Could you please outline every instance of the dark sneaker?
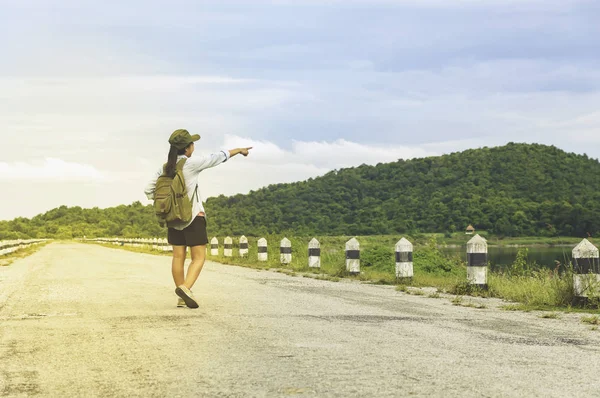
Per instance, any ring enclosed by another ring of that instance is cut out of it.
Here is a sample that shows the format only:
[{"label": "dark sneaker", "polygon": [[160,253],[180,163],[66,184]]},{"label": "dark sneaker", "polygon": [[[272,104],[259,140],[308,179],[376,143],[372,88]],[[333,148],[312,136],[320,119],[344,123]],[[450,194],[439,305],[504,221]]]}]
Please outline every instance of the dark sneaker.
[{"label": "dark sneaker", "polygon": [[189,308],[198,308],[199,306],[198,302],[197,302],[192,293],[188,288],[183,285],[180,286],[175,289],[175,292],[185,303]]}]

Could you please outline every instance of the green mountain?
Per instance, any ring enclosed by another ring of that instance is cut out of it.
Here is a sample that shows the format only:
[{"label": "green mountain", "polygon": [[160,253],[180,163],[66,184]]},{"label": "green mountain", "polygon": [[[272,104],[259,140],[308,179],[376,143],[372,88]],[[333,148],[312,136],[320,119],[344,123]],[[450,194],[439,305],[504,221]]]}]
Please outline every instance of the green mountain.
[{"label": "green mountain", "polygon": [[397,234],[411,232],[450,232],[464,230],[470,223],[477,229],[503,236],[584,236],[600,232],[600,162],[583,155],[567,153],[552,146],[511,143],[502,147],[476,149],[442,156],[351,168],[331,172],[321,177],[297,183],[272,185],[246,195],[210,198],[207,203],[207,210],[210,214],[213,233],[229,233],[238,234],[251,232],[258,234],[285,232],[296,234],[364,235],[375,234]]},{"label": "green mountain", "polygon": [[[502,147],[476,149],[442,156],[336,170],[320,177],[296,183],[271,185],[245,195],[210,197],[206,203],[210,235],[261,235],[273,233],[288,233],[292,235],[357,235],[463,231],[471,223],[476,229],[502,236],[586,236],[600,233],[600,162],[583,155],[567,153],[552,146],[512,143]],[[0,239],[55,237],[59,238],[111,236],[142,237],[166,236],[166,231],[158,226],[151,207],[136,203],[105,209],[86,209],[63,206],[30,219],[22,218],[0,222]]]}]

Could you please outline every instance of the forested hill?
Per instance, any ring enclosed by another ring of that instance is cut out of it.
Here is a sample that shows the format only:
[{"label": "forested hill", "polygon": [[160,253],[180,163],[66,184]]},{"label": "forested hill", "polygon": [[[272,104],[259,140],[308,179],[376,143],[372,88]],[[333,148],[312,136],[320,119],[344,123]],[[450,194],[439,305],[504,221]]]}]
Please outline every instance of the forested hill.
[{"label": "forested hill", "polygon": [[476,149],[442,156],[351,168],[331,172],[321,177],[297,183],[272,185],[246,195],[208,199],[207,206],[215,232],[236,234],[252,232],[258,234],[291,231],[296,234],[327,234],[336,235],[395,234],[409,232],[441,232],[463,230],[471,223],[478,230],[483,229],[495,234],[508,236],[541,235],[585,236],[600,232],[600,162],[585,156],[567,153],[552,146],[511,143],[502,147]]},{"label": "forested hill", "polygon": [[[583,155],[570,154],[551,146],[522,144],[509,144],[502,147],[478,149],[436,157],[344,169],[302,182],[272,185],[245,195],[209,198],[206,204],[210,235],[260,235],[272,233],[288,233],[294,235],[357,235],[463,231],[470,223],[479,230],[502,236],[585,236],[600,233],[600,162]],[[165,230],[158,226],[151,207],[136,203],[105,209],[86,209],[63,206],[30,219],[22,218],[0,222],[0,239],[54,237],[58,238],[112,236],[141,237],[166,236]]]}]

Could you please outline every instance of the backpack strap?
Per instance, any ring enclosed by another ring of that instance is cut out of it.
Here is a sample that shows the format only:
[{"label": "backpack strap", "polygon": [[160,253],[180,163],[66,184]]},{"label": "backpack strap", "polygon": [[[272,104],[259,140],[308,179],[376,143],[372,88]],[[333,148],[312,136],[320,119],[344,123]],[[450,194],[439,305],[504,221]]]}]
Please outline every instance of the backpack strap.
[{"label": "backpack strap", "polygon": [[196,201],[199,202],[198,191],[198,184],[196,184],[195,190],[193,195],[192,196],[191,201],[192,199],[192,203],[195,195],[196,198]]},{"label": "backpack strap", "polygon": [[[177,163],[177,170],[183,172],[183,168],[187,160],[187,157],[182,159]],[[191,201],[193,202],[195,196],[197,201],[199,202],[198,189],[198,184],[196,184],[195,190],[193,195],[192,196]]]},{"label": "backpack strap", "polygon": [[187,157],[185,157],[183,158],[177,162],[176,167],[177,170],[182,171],[185,164],[187,160]]}]

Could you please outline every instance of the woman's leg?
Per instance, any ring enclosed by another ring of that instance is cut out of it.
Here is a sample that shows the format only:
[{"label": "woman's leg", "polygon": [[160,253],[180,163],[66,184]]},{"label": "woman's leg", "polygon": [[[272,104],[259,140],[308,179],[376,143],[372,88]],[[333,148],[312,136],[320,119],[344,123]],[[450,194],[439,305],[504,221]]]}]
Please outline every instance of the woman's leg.
[{"label": "woman's leg", "polygon": [[206,252],[206,245],[199,245],[191,247],[191,253],[192,261],[189,266],[184,285],[190,290],[197,280],[205,262]]},{"label": "woman's leg", "polygon": [[172,246],[173,248],[172,271],[173,279],[175,283],[176,287],[181,285],[185,283],[184,272],[184,265],[186,258],[187,246]]}]

